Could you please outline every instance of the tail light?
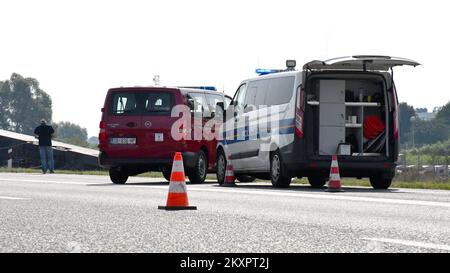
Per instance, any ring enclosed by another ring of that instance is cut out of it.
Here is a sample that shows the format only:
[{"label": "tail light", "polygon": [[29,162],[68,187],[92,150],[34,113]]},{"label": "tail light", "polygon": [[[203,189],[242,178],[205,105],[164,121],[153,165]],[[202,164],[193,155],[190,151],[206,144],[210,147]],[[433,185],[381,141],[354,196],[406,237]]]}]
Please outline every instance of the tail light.
[{"label": "tail light", "polygon": [[295,134],[300,138],[302,138],[304,134],[303,131],[303,121],[304,113],[302,109],[303,107],[304,91],[305,91],[302,84],[297,89],[296,99],[295,112]]},{"label": "tail light", "polygon": [[99,136],[99,140],[100,144],[105,143],[106,141],[106,125],[104,121],[101,121],[99,125],[100,129]]},{"label": "tail light", "polygon": [[399,127],[399,114],[398,101],[395,88],[393,86],[389,93],[391,97],[392,106],[393,112],[393,135],[395,140],[399,140],[399,134],[400,136]]}]

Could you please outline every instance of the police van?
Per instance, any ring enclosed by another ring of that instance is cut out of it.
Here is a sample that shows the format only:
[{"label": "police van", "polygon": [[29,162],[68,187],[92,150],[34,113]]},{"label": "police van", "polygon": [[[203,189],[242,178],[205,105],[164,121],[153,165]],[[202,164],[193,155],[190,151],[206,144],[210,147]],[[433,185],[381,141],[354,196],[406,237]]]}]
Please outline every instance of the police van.
[{"label": "police van", "polygon": [[287,61],[287,70],[257,70],[260,76],[242,82],[236,92],[225,117],[225,121],[221,130],[223,138],[217,145],[217,177],[219,184],[224,183],[227,161],[231,160],[236,175],[265,179],[270,179],[274,187],[288,187],[293,177],[307,177],[312,187],[323,187],[329,176],[332,155],[337,155],[341,177],[369,178],[374,189],[388,189],[394,176],[399,147],[399,111],[397,95],[393,77],[393,68],[397,66],[419,66],[418,62],[408,59],[385,56],[370,56],[366,55],[337,58],[325,61],[313,61],[305,64],[302,71],[295,71],[295,61]]}]

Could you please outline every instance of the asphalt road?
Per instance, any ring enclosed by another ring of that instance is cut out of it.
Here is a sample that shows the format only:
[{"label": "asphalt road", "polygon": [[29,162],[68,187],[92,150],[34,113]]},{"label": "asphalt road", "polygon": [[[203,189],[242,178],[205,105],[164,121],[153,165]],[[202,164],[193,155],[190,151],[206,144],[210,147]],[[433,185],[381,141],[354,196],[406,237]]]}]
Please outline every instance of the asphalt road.
[{"label": "asphalt road", "polygon": [[294,185],[288,189],[276,190],[266,183],[243,183],[234,188],[221,188],[213,181],[200,185],[187,185],[190,204],[198,207],[197,211],[166,211],[157,209],[158,205],[165,205],[169,185],[160,179],[148,178],[133,178],[125,185],[112,185],[108,177],[71,175],[11,174],[0,173],[0,252],[450,252],[450,191],[393,189],[384,191],[355,187],[347,188],[341,193],[329,193],[322,190],[315,190],[303,185]]}]

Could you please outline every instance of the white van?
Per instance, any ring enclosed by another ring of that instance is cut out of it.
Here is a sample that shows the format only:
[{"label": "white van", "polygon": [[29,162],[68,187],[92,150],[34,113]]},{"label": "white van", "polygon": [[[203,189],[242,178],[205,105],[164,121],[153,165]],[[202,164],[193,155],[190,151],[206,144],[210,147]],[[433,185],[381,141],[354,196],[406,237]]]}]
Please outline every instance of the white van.
[{"label": "white van", "polygon": [[231,158],[236,177],[240,180],[252,180],[252,178],[270,179],[274,187],[288,187],[293,177],[308,177],[311,187],[322,187],[328,181],[332,155],[337,154],[341,177],[370,178],[371,185],[377,189],[388,189],[395,173],[399,147],[399,123],[398,101],[393,78],[393,67],[407,65],[414,66],[421,65],[413,60],[383,56],[353,56],[322,61],[313,61],[304,65],[302,71],[295,71],[291,64],[286,71],[262,71],[264,75],[243,81],[237,90],[225,117],[226,121],[221,129],[223,136],[217,147],[217,179],[220,184],[224,183],[227,160]]}]

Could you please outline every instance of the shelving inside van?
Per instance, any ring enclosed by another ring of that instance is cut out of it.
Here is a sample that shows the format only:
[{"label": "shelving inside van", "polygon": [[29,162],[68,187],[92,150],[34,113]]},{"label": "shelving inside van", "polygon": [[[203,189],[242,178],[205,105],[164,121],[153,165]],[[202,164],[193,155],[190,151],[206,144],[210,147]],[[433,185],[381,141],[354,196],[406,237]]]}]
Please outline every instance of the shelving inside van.
[{"label": "shelving inside van", "polygon": [[316,127],[312,130],[315,141],[315,154],[319,156],[337,154],[356,157],[367,156],[377,156],[388,155],[389,139],[389,126],[387,93],[383,76],[374,74],[355,74],[320,74],[311,76],[308,80],[306,86],[307,109],[315,119],[313,123]]}]

